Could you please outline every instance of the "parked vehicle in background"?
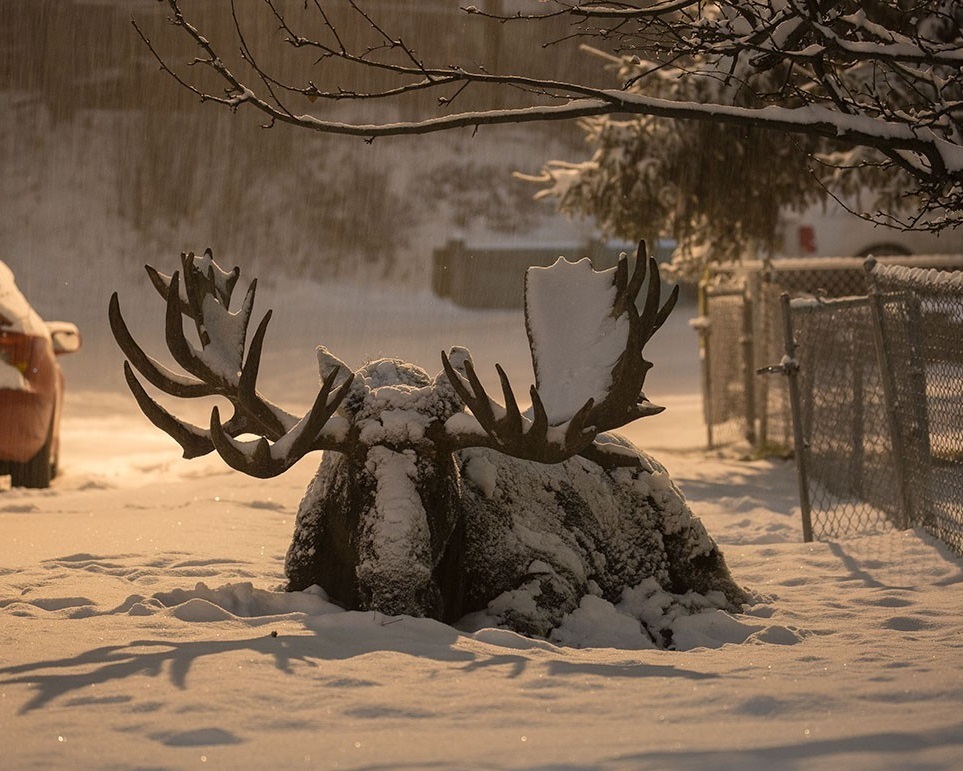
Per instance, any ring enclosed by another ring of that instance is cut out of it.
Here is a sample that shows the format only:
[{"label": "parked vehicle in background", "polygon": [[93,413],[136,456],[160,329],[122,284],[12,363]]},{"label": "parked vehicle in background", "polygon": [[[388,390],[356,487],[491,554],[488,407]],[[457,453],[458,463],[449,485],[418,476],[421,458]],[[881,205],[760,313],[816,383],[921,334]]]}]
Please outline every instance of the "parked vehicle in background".
[{"label": "parked vehicle in background", "polygon": [[776,256],[789,257],[852,256],[858,257],[904,255],[963,254],[963,230],[947,230],[939,234],[922,231],[903,231],[867,222],[848,211],[838,202],[830,201],[825,204],[815,205],[801,212],[785,212],[783,216],[782,244]]},{"label": "parked vehicle in background", "polygon": [[57,355],[78,351],[82,341],[77,326],[68,322],[44,322],[17,288],[12,271],[0,260],[0,475],[9,475],[13,486],[42,488],[48,486],[57,473],[60,443],[60,421],[64,390],[64,376],[57,360]]}]

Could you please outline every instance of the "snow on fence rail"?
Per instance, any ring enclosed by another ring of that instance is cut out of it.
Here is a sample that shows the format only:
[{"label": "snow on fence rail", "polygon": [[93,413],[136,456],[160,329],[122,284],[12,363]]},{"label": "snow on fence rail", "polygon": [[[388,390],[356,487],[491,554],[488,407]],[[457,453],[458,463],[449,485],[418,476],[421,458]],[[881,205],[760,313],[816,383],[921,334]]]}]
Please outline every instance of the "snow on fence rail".
[{"label": "snow on fence rail", "polygon": [[[710,446],[748,440],[758,451],[794,451],[799,469],[805,539],[922,526],[963,556],[963,257],[901,257],[869,262],[859,259],[780,262],[744,265],[719,271],[700,287],[701,316],[696,325],[702,338],[705,408]],[[754,378],[754,372],[783,373],[787,378]]]}]

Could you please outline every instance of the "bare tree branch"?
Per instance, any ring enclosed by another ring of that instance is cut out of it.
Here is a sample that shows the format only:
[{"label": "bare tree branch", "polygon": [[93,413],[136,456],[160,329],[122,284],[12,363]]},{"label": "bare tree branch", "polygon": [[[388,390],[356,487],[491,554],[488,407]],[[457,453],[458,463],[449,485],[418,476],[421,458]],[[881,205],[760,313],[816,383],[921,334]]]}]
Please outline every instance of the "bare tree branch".
[{"label": "bare tree branch", "polygon": [[[461,9],[481,23],[563,20],[571,24],[570,31],[546,42],[549,46],[567,38],[607,40],[623,75],[621,89],[526,74],[493,72],[479,64],[432,65],[358,0],[347,0],[348,22],[327,12],[319,0],[303,4],[314,11],[323,37],[303,35],[284,13],[280,0],[263,0],[290,47],[318,52],[320,65],[330,60],[382,78],[378,85],[357,87],[307,77],[299,84],[269,74],[244,34],[237,9],[233,13],[242,67],[232,68],[218,46],[185,17],[179,0],[167,0],[173,26],[187,35],[201,53],[188,63],[211,70],[225,87],[221,94],[203,88],[177,70],[134,21],[138,33],[165,72],[199,98],[235,109],[247,104],[269,118],[269,125],[280,122],[308,130],[366,138],[427,134],[461,128],[619,116],[716,123],[818,138],[840,150],[862,147],[876,152],[878,168],[907,175],[923,212],[956,211],[946,222],[963,223],[963,9],[942,0],[920,0],[910,9],[888,3],[812,2],[805,0],[666,0],[654,3],[616,2],[555,2],[546,10],[505,14],[471,5]],[[355,101],[406,99],[435,92],[434,108],[410,119],[374,122],[343,120],[294,106],[294,100]],[[452,111],[452,99],[470,88],[492,96],[490,104]],[[499,105],[499,92],[525,95],[525,104]],[[840,164],[840,172],[868,166]]]}]

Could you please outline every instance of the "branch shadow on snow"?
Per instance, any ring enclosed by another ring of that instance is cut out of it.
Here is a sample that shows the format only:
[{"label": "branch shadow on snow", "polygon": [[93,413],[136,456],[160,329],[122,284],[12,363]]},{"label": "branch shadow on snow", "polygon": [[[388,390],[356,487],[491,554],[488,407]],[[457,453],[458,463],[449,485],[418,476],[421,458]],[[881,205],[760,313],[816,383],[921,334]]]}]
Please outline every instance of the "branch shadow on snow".
[{"label": "branch shadow on snow", "polygon": [[204,658],[240,652],[256,653],[273,659],[277,670],[291,675],[297,662],[314,665],[320,661],[350,658],[375,650],[378,646],[365,646],[363,640],[352,650],[335,650],[316,635],[267,635],[231,640],[220,639],[183,642],[140,640],[124,645],[98,647],[72,657],[0,668],[0,683],[5,685],[22,684],[32,687],[35,696],[18,710],[21,714],[42,708],[59,698],[88,687],[139,676],[159,677],[166,671],[171,684],[180,689],[188,688],[188,675],[194,663]]},{"label": "branch shadow on snow", "polygon": [[[69,695],[99,685],[141,676],[158,677],[166,673],[170,683],[179,689],[188,689],[188,676],[195,663],[203,659],[242,652],[272,658],[278,671],[288,675],[309,676],[311,672],[337,674],[324,669],[323,663],[356,658],[374,652],[391,652],[450,664],[467,673],[483,669],[506,667],[506,678],[520,677],[533,662],[523,651],[481,653],[458,645],[468,640],[476,650],[478,642],[439,622],[404,617],[392,619],[375,613],[338,614],[338,623],[324,624],[312,618],[312,634],[267,634],[231,640],[217,639],[194,641],[138,640],[125,645],[102,646],[73,656],[0,668],[0,686],[23,685],[33,690],[33,695],[19,710],[19,715],[41,709]],[[547,662],[548,674],[555,677],[594,675],[600,677],[626,678],[671,677],[706,680],[717,676],[673,666],[628,662],[587,664],[565,660],[561,650],[558,658]],[[546,642],[532,639],[529,649],[557,650]],[[66,705],[85,707],[83,698]],[[387,634],[372,633],[374,627],[390,630]],[[346,623],[345,614],[357,617]],[[425,624],[437,627],[426,633]],[[119,695],[114,701],[129,701]]]}]

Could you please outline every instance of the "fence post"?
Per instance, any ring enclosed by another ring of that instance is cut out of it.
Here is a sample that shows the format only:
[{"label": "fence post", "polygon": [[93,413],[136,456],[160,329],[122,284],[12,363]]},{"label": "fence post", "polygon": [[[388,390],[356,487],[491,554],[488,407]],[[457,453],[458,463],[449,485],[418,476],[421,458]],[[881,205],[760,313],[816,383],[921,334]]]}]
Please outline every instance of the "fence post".
[{"label": "fence post", "polygon": [[855,336],[849,340],[850,350],[850,357],[852,364],[852,384],[851,393],[853,398],[850,419],[852,455],[850,459],[850,469],[851,491],[855,497],[864,500],[865,447],[865,439],[864,428],[865,423],[863,399],[865,394],[863,380],[863,357],[858,355],[862,350],[862,346]]},{"label": "fence post", "polygon": [[894,458],[894,472],[899,493],[902,519],[897,525],[903,529],[909,528],[914,520],[912,499],[907,485],[905,464],[907,460],[898,414],[898,409],[891,357],[887,344],[884,328],[883,298],[872,274],[872,264],[867,260],[866,268],[869,275],[870,290],[869,294],[873,331],[873,337],[880,374],[888,425]]},{"label": "fence post", "polygon": [[[772,319],[771,287],[766,276],[760,276],[756,284],[757,288],[755,309],[758,317],[754,332],[757,336],[759,347],[765,356],[770,355],[770,335]],[[760,448],[769,444],[769,419],[770,407],[769,384],[768,378],[764,378],[758,393],[759,417],[757,438]]]},{"label": "fence post", "polygon": [[746,438],[752,447],[757,447],[755,399],[753,321],[753,305],[748,291],[744,286],[742,296],[743,306],[741,349],[743,364],[743,386],[745,397]]},{"label": "fence post", "polygon": [[782,311],[786,357],[781,366],[782,372],[787,375],[793,426],[793,434],[803,534],[804,542],[811,542],[813,538],[808,473],[808,460],[807,447],[802,421],[802,414],[798,378],[799,365],[796,359],[796,345],[793,334],[791,302],[789,293],[781,293],[780,298]]},{"label": "fence post", "polygon": [[702,368],[703,411],[707,432],[707,445],[709,449],[713,449],[713,404],[710,347],[711,325],[709,301],[709,279],[708,272],[700,281],[698,287],[698,310],[700,322],[697,328],[700,341],[700,356]]},{"label": "fence post", "polygon": [[922,314],[920,296],[912,290],[908,295],[907,319],[908,323],[910,364],[908,371],[911,392],[916,397],[909,400],[913,412],[909,440],[912,444],[912,456],[915,462],[912,476],[906,481],[915,495],[913,511],[914,523],[925,524],[932,514],[932,500],[931,481],[933,457],[930,435],[929,404],[926,388],[926,362],[925,323]]}]

